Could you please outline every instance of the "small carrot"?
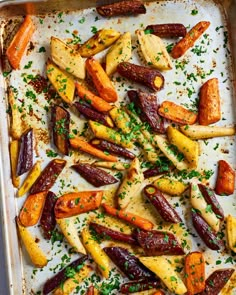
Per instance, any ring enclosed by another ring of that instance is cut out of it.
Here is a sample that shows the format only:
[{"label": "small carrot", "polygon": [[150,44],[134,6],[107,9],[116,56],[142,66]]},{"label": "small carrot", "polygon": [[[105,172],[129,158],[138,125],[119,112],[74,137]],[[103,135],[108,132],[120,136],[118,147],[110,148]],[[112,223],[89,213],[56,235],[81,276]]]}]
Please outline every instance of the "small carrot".
[{"label": "small carrot", "polygon": [[213,78],[207,81],[201,86],[199,96],[200,96],[199,103],[199,114],[198,121],[199,119],[199,124],[202,125],[206,126],[217,122],[221,119],[221,101],[219,89],[219,82],[217,78]]},{"label": "small carrot", "polygon": [[12,181],[14,187],[18,188],[20,184],[20,176],[18,176],[16,175],[17,167],[18,158],[19,150],[19,142],[18,140],[14,140],[10,142],[9,150],[10,150],[11,169]]},{"label": "small carrot", "polygon": [[226,161],[222,160],[221,159],[218,163],[218,173],[217,177],[215,190],[216,194],[221,195],[230,195],[234,193],[235,185],[235,172],[231,166]]},{"label": "small carrot", "polygon": [[107,102],[101,98],[102,97],[97,96],[83,86],[76,82],[75,84],[79,97],[88,103],[98,111],[101,112],[106,112],[112,109],[114,107]]},{"label": "small carrot", "polygon": [[22,58],[26,49],[27,46],[35,30],[35,27],[29,15],[26,15],[26,16],[22,24],[7,49],[6,54],[9,61],[13,69],[18,69]]},{"label": "small carrot", "polygon": [[152,295],[165,295],[165,294],[162,290],[158,290]]},{"label": "small carrot", "polygon": [[115,162],[119,161],[118,160],[117,157],[110,155],[105,154],[104,152],[94,147],[87,142],[77,137],[78,138],[71,138],[70,140],[70,144],[73,148],[78,149],[82,151],[92,155],[96,157],[100,158],[106,161]]},{"label": "small carrot", "polygon": [[185,258],[185,269],[186,285],[188,292],[189,295],[192,295],[200,293],[205,289],[205,266],[204,257],[202,253],[198,252],[193,252],[188,254]]},{"label": "small carrot", "polygon": [[210,22],[206,21],[202,21],[198,23],[185,35],[185,37],[180,40],[173,48],[171,53],[172,57],[176,59],[184,55],[187,50],[193,46],[195,42],[207,29],[210,25]]},{"label": "small carrot", "polygon": [[158,111],[159,115],[165,118],[181,124],[186,124],[190,125],[194,124],[197,120],[197,114],[184,108],[184,107],[178,105],[170,101],[164,101],[161,105]]},{"label": "small carrot", "polygon": [[105,101],[109,102],[113,102],[117,101],[118,97],[117,93],[111,81],[102,67],[100,63],[93,58],[88,58],[86,61],[86,68],[92,79],[97,90],[99,94]]},{"label": "small carrot", "polygon": [[87,191],[83,192],[79,192],[69,193],[62,196],[58,199],[55,205],[54,211],[55,213],[55,217],[59,219],[69,217],[97,209],[100,205],[102,199],[103,193],[103,191]]},{"label": "small carrot", "polygon": [[23,183],[18,192],[18,197],[21,197],[30,190],[30,189],[41,173],[40,161],[37,161],[28,174],[26,178]]},{"label": "small carrot", "polygon": [[124,210],[119,210],[108,205],[104,203],[102,205],[106,212],[107,213],[115,217],[117,217],[125,221],[144,230],[150,230],[153,228],[153,224],[149,221],[139,216],[129,212],[127,212]]},{"label": "small carrot", "polygon": [[94,295],[94,287],[92,284],[87,290],[87,291],[86,295]]},{"label": "small carrot", "polygon": [[29,195],[26,200],[20,212],[19,219],[22,225],[26,227],[35,225],[38,221],[41,215],[45,201],[47,193],[47,191],[43,191],[38,193]]}]

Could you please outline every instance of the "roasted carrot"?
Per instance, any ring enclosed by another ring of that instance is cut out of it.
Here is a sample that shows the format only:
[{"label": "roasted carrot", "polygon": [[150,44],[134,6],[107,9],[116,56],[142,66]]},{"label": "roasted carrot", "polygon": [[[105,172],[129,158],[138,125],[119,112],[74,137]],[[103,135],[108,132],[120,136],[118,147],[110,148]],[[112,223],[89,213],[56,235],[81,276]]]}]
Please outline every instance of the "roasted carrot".
[{"label": "roasted carrot", "polygon": [[41,170],[40,161],[37,161],[32,168],[25,179],[23,183],[18,192],[18,197],[22,197],[24,194],[28,192],[37,179],[41,173]]},{"label": "roasted carrot", "polygon": [[94,293],[94,287],[92,284],[87,290],[87,291],[86,295],[94,295],[95,291]]},{"label": "roasted carrot", "polygon": [[199,124],[201,125],[205,125],[205,126],[218,122],[221,118],[221,109],[220,105],[221,101],[219,91],[219,86],[218,79],[216,78],[212,78],[204,83],[201,88],[200,90],[199,111]]},{"label": "roasted carrot", "polygon": [[148,220],[141,217],[132,213],[128,212],[124,210],[119,210],[108,205],[104,203],[102,205],[106,212],[107,213],[115,217],[117,217],[133,225],[145,230],[150,230],[153,228],[153,224]]},{"label": "roasted carrot", "polygon": [[100,205],[102,199],[103,193],[103,191],[86,191],[84,192],[79,192],[69,193],[62,196],[58,199],[55,205],[54,211],[55,213],[55,217],[59,219],[69,217],[86,212],[97,209]]},{"label": "roasted carrot", "polygon": [[193,252],[188,254],[185,258],[185,273],[186,281],[185,281],[188,292],[188,295],[192,295],[197,294],[201,292],[205,289],[205,266],[204,257],[202,253],[200,252]]},{"label": "roasted carrot", "polygon": [[11,170],[12,182],[14,187],[18,188],[20,184],[20,176],[17,176],[16,173],[17,169],[17,165],[19,150],[19,142],[18,140],[14,140],[10,142],[10,148],[9,146],[10,154],[11,166]]},{"label": "roasted carrot", "polygon": [[173,102],[169,101],[164,101],[161,105],[158,111],[159,115],[160,115],[165,118],[181,124],[186,124],[190,125],[194,124],[197,120],[197,114],[184,108],[184,107],[178,105]]},{"label": "roasted carrot", "polygon": [[165,295],[165,294],[162,290],[158,290],[152,295]]},{"label": "roasted carrot", "polygon": [[217,177],[215,190],[216,194],[221,195],[230,195],[234,193],[235,183],[235,172],[231,166],[225,161],[224,160],[220,160],[218,163],[218,173]]},{"label": "roasted carrot", "polygon": [[25,52],[27,46],[35,30],[35,27],[29,15],[26,15],[26,16],[22,24],[14,37],[6,51],[6,54],[9,61],[13,69],[18,69],[22,58]]},{"label": "roasted carrot", "polygon": [[26,227],[35,225],[38,221],[41,215],[45,201],[47,193],[47,191],[43,191],[38,193],[29,195],[26,200],[20,212],[19,219],[22,225]]},{"label": "roasted carrot", "polygon": [[86,61],[86,68],[92,79],[97,90],[99,94],[105,101],[109,102],[113,102],[117,101],[118,97],[117,93],[109,78],[99,62],[97,61],[93,58],[88,58]]},{"label": "roasted carrot", "polygon": [[202,21],[198,23],[186,34],[186,36],[179,41],[173,48],[171,53],[172,57],[176,59],[184,55],[187,50],[193,46],[196,41],[207,29],[210,25],[210,22],[206,21]]},{"label": "roasted carrot", "polygon": [[76,82],[75,84],[79,97],[88,103],[98,111],[101,112],[106,112],[112,109],[114,107],[112,106],[104,100],[101,97],[97,96],[83,86]]},{"label": "roasted carrot", "polygon": [[70,144],[73,148],[78,149],[82,151],[92,155],[96,157],[100,158],[106,161],[115,162],[119,161],[118,160],[117,157],[110,155],[108,155],[102,151],[92,146],[92,145],[85,141],[77,137],[78,138],[71,138],[70,140]]}]

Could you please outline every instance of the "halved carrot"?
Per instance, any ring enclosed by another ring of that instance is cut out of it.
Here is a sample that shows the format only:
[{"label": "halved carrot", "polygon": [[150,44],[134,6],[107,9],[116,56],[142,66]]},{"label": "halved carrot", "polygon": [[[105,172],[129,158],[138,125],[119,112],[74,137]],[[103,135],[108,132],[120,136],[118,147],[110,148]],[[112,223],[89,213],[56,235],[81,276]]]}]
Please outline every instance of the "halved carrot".
[{"label": "halved carrot", "polygon": [[14,187],[18,188],[20,184],[20,176],[18,176],[16,175],[18,159],[19,149],[19,142],[18,140],[14,140],[10,142],[9,150],[10,150],[11,169],[12,182]]},{"label": "halved carrot", "polygon": [[172,57],[176,59],[184,55],[187,50],[194,45],[195,41],[201,36],[210,25],[210,22],[208,21],[201,21],[195,25],[185,36],[185,37],[180,40],[173,48],[171,52]]},{"label": "halved carrot", "polygon": [[26,15],[26,16],[22,24],[7,49],[6,54],[9,61],[13,69],[18,69],[20,64],[20,62],[25,52],[27,46],[35,30],[35,27],[29,15]]},{"label": "halved carrot", "polygon": [[87,290],[87,291],[86,295],[94,295],[95,292],[93,291],[95,290],[93,285],[91,285]]},{"label": "halved carrot", "polygon": [[200,252],[193,252],[188,254],[185,258],[185,268],[186,286],[188,291],[188,295],[192,295],[200,293],[205,289],[205,266],[204,257],[202,253]]},{"label": "halved carrot", "polygon": [[40,161],[37,161],[32,168],[28,174],[26,178],[23,183],[18,192],[18,197],[22,197],[24,194],[28,192],[37,179],[41,173]]},{"label": "halved carrot", "polygon": [[76,82],[75,84],[79,97],[88,103],[98,111],[102,112],[106,112],[112,109],[114,107],[112,106],[104,100],[101,97],[97,96],[80,84]]},{"label": "halved carrot", "polygon": [[218,172],[215,189],[216,194],[221,195],[230,195],[234,193],[235,185],[235,172],[233,168],[229,165],[229,163],[223,160],[220,160],[218,163]]},{"label": "halved carrot", "polygon": [[158,111],[159,115],[160,115],[165,118],[181,124],[186,124],[190,125],[194,124],[197,120],[197,114],[196,114],[193,112],[186,109],[185,108],[170,101],[164,101],[161,105]]},{"label": "halved carrot", "polygon": [[212,78],[207,81],[201,86],[199,96],[200,97],[199,102],[199,115],[198,119],[200,125],[208,126],[209,125],[217,122],[220,121],[221,117],[221,101],[219,87],[219,83],[218,78]]},{"label": "halved carrot", "polygon": [[41,215],[45,201],[47,193],[47,191],[43,191],[38,193],[29,195],[26,200],[20,212],[19,219],[22,225],[26,227],[36,225]]},{"label": "halved carrot", "polygon": [[118,97],[118,95],[111,81],[99,62],[93,58],[88,58],[85,63],[86,67],[87,70],[90,75],[99,94],[105,101],[109,102],[113,102],[117,101]]},{"label": "halved carrot", "polygon": [[62,196],[58,199],[55,205],[54,211],[55,213],[55,217],[59,219],[69,217],[97,209],[100,206],[103,194],[103,191],[85,191],[83,192],[79,192],[69,193]]},{"label": "halved carrot", "polygon": [[115,217],[117,217],[127,222],[144,230],[150,230],[152,229],[154,225],[150,221],[132,213],[128,212],[124,210],[119,210],[108,205],[104,203],[103,202],[102,206],[106,212],[107,213]]},{"label": "halved carrot", "polygon": [[114,156],[105,154],[104,152],[92,146],[92,145],[85,141],[77,137],[78,138],[72,138],[70,139],[70,143],[71,147],[75,148],[92,155],[94,156],[110,162],[117,162],[118,160],[118,158]]}]

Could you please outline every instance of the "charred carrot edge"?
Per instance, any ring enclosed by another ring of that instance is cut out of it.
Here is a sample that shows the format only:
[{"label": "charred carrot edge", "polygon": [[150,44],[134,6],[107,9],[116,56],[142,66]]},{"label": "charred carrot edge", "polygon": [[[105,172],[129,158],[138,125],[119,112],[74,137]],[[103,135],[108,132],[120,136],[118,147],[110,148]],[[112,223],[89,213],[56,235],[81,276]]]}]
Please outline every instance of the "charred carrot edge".
[{"label": "charred carrot edge", "polygon": [[83,192],[75,192],[66,194],[57,199],[54,209],[55,217],[59,219],[62,218],[70,217],[75,215],[87,212],[92,210],[96,210],[100,205],[102,200],[103,192],[104,191],[85,191]]},{"label": "charred carrot edge", "polygon": [[104,203],[103,202],[102,206],[106,212],[107,213],[115,217],[117,217],[133,225],[145,230],[150,230],[152,229],[154,225],[150,221],[132,213],[128,212],[127,212],[124,210],[119,210],[108,205]]},{"label": "charred carrot edge", "polygon": [[165,118],[181,124],[186,124],[190,125],[194,124],[197,120],[197,114],[196,114],[193,112],[186,109],[185,108],[174,103],[169,101],[164,101],[161,105],[158,111],[159,115]]},{"label": "charred carrot edge", "polygon": [[186,285],[188,292],[189,295],[192,295],[197,294],[201,292],[205,289],[205,266],[204,257],[202,253],[200,252],[193,252],[188,254],[185,258],[185,269]]},{"label": "charred carrot edge", "polygon": [[176,59],[184,55],[187,50],[193,46],[195,42],[207,29],[210,25],[210,22],[206,21],[202,21],[198,23],[186,34],[186,36],[179,41],[173,48],[171,53],[172,57]]},{"label": "charred carrot edge", "polygon": [[74,148],[78,149],[89,154],[107,161],[113,162],[117,162],[118,160],[118,158],[114,156],[110,155],[107,155],[102,151],[94,147],[87,142],[77,137],[78,138],[71,138],[70,141],[70,145]]},{"label": "charred carrot edge", "polygon": [[226,161],[222,160],[221,159],[218,163],[218,173],[217,177],[215,190],[216,194],[221,195],[229,195],[233,194],[235,187],[235,172],[230,165]]},{"label": "charred carrot edge", "polygon": [[26,15],[26,16],[22,24],[14,37],[12,41],[7,49],[6,54],[9,61],[13,69],[18,69],[22,58],[26,49],[27,46],[35,30],[35,27],[29,15]]},{"label": "charred carrot edge", "polygon": [[98,111],[103,112],[107,112],[113,108],[113,106],[111,105],[103,99],[101,97],[97,96],[83,86],[76,82],[75,84],[79,97],[88,103]]},{"label": "charred carrot edge", "polygon": [[20,212],[19,219],[22,225],[26,227],[36,225],[41,215],[45,201],[47,193],[47,191],[43,191],[38,193],[29,195],[26,200]]},{"label": "charred carrot edge", "polygon": [[88,58],[85,63],[86,67],[87,70],[90,75],[99,94],[105,101],[109,102],[113,102],[117,101],[118,97],[118,95],[111,81],[99,62],[93,58]]}]

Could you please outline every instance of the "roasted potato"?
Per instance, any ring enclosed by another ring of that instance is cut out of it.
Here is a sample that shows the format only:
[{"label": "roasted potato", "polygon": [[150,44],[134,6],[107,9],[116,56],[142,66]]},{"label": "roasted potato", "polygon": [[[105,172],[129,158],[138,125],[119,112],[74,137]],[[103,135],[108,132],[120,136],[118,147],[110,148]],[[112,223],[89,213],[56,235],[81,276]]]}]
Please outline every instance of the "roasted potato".
[{"label": "roasted potato", "polygon": [[152,66],[162,71],[165,70],[171,70],[173,66],[169,55],[164,44],[161,39],[157,36],[152,34],[145,34],[145,32],[141,30],[137,30],[136,32],[140,44],[141,50],[147,63]]},{"label": "roasted potato", "polygon": [[181,295],[186,293],[187,291],[186,287],[183,282],[175,271],[174,267],[171,263],[166,257],[162,256],[157,256],[155,257],[140,257],[139,259],[141,262],[143,264],[149,269],[157,275],[163,282],[171,292]]},{"label": "roasted potato", "polygon": [[71,245],[74,251],[84,254],[86,254],[86,251],[79,237],[77,229],[75,225],[75,218],[73,217],[69,217],[71,218],[66,218],[56,219],[56,221],[61,230],[69,244]]},{"label": "roasted potato", "polygon": [[197,168],[198,164],[199,151],[198,144],[198,143],[192,140],[183,134],[173,127],[172,126],[168,126],[167,131],[167,135],[170,142],[172,144],[177,147],[177,148],[185,157],[185,158],[189,163],[191,168]]},{"label": "roasted potato", "polygon": [[157,179],[152,183],[161,191],[170,195],[181,195],[188,187],[188,185],[182,182],[175,180],[174,180],[167,178],[162,177]]},{"label": "roasted potato", "polygon": [[48,60],[46,66],[47,76],[59,95],[66,103],[71,104],[72,104],[74,97],[75,88],[75,84],[73,78],[66,72],[65,72],[57,67],[51,60]]},{"label": "roasted potato", "polygon": [[58,65],[61,69],[71,74],[77,78],[82,79],[86,78],[85,77],[85,65],[83,60],[81,56],[78,51],[75,50],[67,45],[61,40],[58,38],[52,36],[51,39],[51,56],[54,63]]},{"label": "roasted potato", "polygon": [[112,44],[120,37],[120,33],[112,29],[104,29],[100,30],[93,36],[89,39],[79,48],[79,52],[82,57],[90,57],[102,51],[108,47]]},{"label": "roasted potato", "polygon": [[116,42],[109,50],[106,56],[106,72],[108,76],[109,76],[115,72],[119,63],[121,62],[128,61],[131,57],[131,36],[130,32],[127,32],[122,35],[119,38]]},{"label": "roasted potato", "polygon": [[143,174],[141,170],[140,163],[137,157],[136,157],[131,163],[126,175],[123,180],[117,192],[118,202],[119,206],[121,209],[125,209],[128,205],[131,202],[138,192],[144,180],[144,178]]}]

